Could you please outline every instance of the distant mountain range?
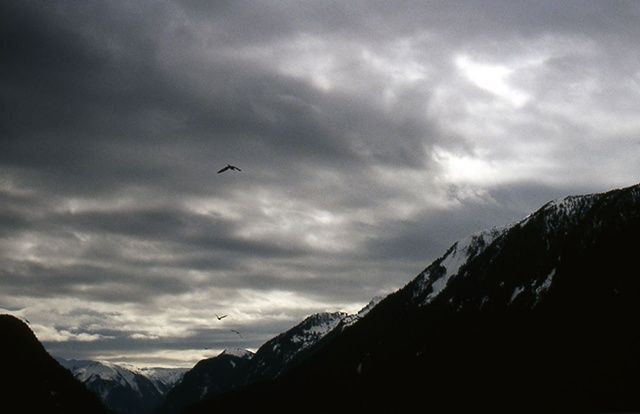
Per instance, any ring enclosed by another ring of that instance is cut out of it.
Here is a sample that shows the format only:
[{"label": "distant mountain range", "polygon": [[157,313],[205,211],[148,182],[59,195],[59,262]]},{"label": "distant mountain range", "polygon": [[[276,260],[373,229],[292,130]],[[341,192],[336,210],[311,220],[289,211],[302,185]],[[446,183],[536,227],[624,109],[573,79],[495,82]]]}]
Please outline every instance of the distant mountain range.
[{"label": "distant mountain range", "polygon": [[[60,361],[116,412],[158,414],[256,412],[407,412],[417,410],[429,412],[640,412],[640,331],[635,327],[640,310],[640,276],[636,242],[640,229],[640,185],[599,194],[569,197],[549,203],[522,220],[505,227],[480,232],[453,244],[447,251],[401,289],[383,298],[376,298],[356,315],[319,312],[262,345],[255,354],[241,349],[227,350],[215,357],[203,360],[182,376],[182,372],[152,372],[91,361]],[[49,384],[46,374],[32,365],[13,365],[23,378],[15,387],[27,398],[30,382]],[[42,348],[29,330],[30,353],[44,359]],[[0,356],[20,353],[15,344]],[[97,403],[83,394],[76,402]],[[0,324],[3,339],[11,330]],[[42,398],[60,393],[37,392]],[[69,374],[66,381],[78,385]]]},{"label": "distant mountain range", "polygon": [[225,350],[218,356],[200,361],[191,369],[145,368],[141,369],[134,366],[97,361],[56,359],[101,400],[106,407],[116,414],[176,414],[196,403],[247,385],[275,379],[289,368],[305,358],[305,351],[310,349],[325,336],[336,328],[349,326],[365,315],[380,298],[376,298],[357,314],[351,315],[342,312],[313,314],[289,330],[268,341],[254,354],[248,350],[238,349]]},{"label": "distant mountain range", "polygon": [[106,407],[118,414],[148,414],[158,408],[164,396],[176,383],[180,381],[187,369],[151,368],[139,369],[135,367],[95,361],[79,360],[67,360],[60,358],[56,358],[60,364],[66,368],[91,391],[99,397]]}]

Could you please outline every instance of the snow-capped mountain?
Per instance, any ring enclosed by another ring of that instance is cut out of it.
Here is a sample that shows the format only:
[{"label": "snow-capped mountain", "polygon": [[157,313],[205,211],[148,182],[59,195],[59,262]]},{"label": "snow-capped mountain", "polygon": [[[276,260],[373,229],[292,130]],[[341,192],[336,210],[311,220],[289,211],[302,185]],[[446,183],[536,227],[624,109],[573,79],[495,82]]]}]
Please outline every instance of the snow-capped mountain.
[{"label": "snow-capped mountain", "polygon": [[117,413],[128,414],[139,414],[150,413],[158,407],[165,393],[179,380],[186,370],[182,369],[156,368],[137,369],[136,367],[128,365],[121,365],[105,362],[82,360],[68,360],[57,358],[58,362],[72,373],[76,379],[85,384],[88,389],[95,393],[108,408]]},{"label": "snow-capped mountain", "polygon": [[46,351],[30,329],[24,322],[10,315],[0,315],[0,364],[2,371],[0,378],[0,412],[7,413],[72,413],[76,414],[91,413],[99,414],[107,412],[98,399],[91,393],[65,369],[58,364]]},{"label": "snow-capped mountain", "polygon": [[274,379],[297,363],[304,360],[315,346],[337,328],[346,317],[353,318],[361,317],[372,307],[371,303],[357,315],[351,315],[341,312],[313,314],[292,328],[268,341],[259,348],[255,354],[243,349],[234,349],[226,350],[216,357],[201,361],[190,371],[186,373],[182,382],[169,392],[159,412],[163,414],[174,414],[195,403],[258,382]]},{"label": "snow-capped mountain", "polygon": [[[633,218],[634,210],[616,212],[615,204],[627,196],[630,203],[634,202],[639,187],[635,186],[623,191],[581,196],[571,196],[550,202],[522,220],[506,227],[478,233],[454,244],[442,257],[435,261],[404,289],[411,292],[414,302],[421,307],[435,301],[460,310],[465,307],[488,308],[494,309],[508,307],[532,308],[538,306],[547,295],[557,277],[557,273],[562,264],[564,254],[575,249],[576,236],[582,243],[598,243],[593,234],[579,234],[586,231],[598,233],[610,214],[630,215],[629,219]],[[608,209],[612,210],[598,217]],[[511,269],[518,269],[517,273]]]},{"label": "snow-capped mountain", "polygon": [[348,314],[341,312],[330,313],[324,312],[309,316],[300,323],[292,328],[268,341],[259,348],[253,359],[247,382],[251,382],[275,378],[287,369],[305,351],[309,349],[335,328]]},{"label": "snow-capped mountain", "polygon": [[408,411],[420,407],[430,411],[555,412],[640,411],[640,377],[636,374],[640,363],[640,332],[635,328],[640,310],[640,276],[636,240],[640,230],[640,185],[600,194],[568,197],[548,203],[522,220],[506,227],[478,233],[453,244],[446,252],[401,289],[388,296],[346,329],[325,335],[312,354],[270,382],[266,382],[199,405],[190,412],[215,412],[260,411],[299,412],[301,406],[314,411]]}]

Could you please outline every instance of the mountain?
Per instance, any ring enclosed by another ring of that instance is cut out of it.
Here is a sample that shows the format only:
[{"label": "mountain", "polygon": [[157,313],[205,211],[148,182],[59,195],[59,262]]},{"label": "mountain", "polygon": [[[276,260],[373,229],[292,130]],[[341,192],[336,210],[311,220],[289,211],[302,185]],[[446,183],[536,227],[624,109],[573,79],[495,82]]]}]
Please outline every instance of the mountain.
[{"label": "mountain", "polygon": [[106,362],[79,360],[68,360],[57,358],[58,362],[72,373],[76,379],[83,383],[90,390],[99,397],[106,407],[118,414],[143,414],[153,412],[160,404],[164,395],[181,376],[186,370],[161,368],[149,368],[141,370],[131,366],[124,366]]},{"label": "mountain", "polygon": [[96,397],[91,393],[65,369],[49,355],[27,325],[20,320],[10,315],[0,315],[0,365],[2,369],[2,374],[0,382],[0,412],[33,413],[75,413],[79,414],[90,413],[105,413],[105,409]]},{"label": "mountain", "polygon": [[352,325],[361,319],[369,313],[384,297],[378,296],[372,299],[368,304],[355,314],[348,315],[341,320],[337,328],[340,331]]},{"label": "mountain", "polygon": [[224,350],[219,356],[200,361],[190,370],[186,372],[181,382],[169,391],[161,407],[157,410],[157,414],[181,413],[185,408],[198,401],[229,391],[244,384],[248,366],[254,353],[240,349]]},{"label": "mountain", "polygon": [[147,367],[143,368],[138,368],[137,371],[141,374],[149,379],[160,393],[160,394],[164,395],[174,387],[178,383],[182,380],[182,376],[189,370],[185,368],[174,368],[152,367]]},{"label": "mountain", "polygon": [[479,233],[453,244],[446,252],[401,289],[384,298],[363,317],[341,331],[328,333],[315,353],[274,380],[255,384],[198,404],[187,412],[247,412],[251,410],[289,412],[366,411],[407,411],[418,408],[425,411],[562,412],[605,412],[640,411],[640,331],[635,327],[640,310],[640,274],[635,241],[640,233],[640,185],[599,194],[573,196],[549,203],[521,221],[508,226]]},{"label": "mountain", "polygon": [[183,381],[170,392],[158,413],[162,414],[179,413],[185,408],[199,401],[211,398],[254,383],[271,380],[277,377],[299,361],[305,359],[305,353],[310,351],[319,341],[340,324],[347,314],[340,312],[329,313],[325,312],[309,316],[300,323],[292,328],[268,341],[258,349],[255,355],[245,350],[226,350],[216,357],[201,361],[190,371],[185,375]]},{"label": "mountain", "polygon": [[254,357],[248,373],[246,383],[251,383],[276,378],[305,355],[305,351],[309,350],[326,335],[339,325],[342,320],[348,316],[345,312],[324,312],[309,316],[300,323],[292,328],[268,341],[259,348]]}]

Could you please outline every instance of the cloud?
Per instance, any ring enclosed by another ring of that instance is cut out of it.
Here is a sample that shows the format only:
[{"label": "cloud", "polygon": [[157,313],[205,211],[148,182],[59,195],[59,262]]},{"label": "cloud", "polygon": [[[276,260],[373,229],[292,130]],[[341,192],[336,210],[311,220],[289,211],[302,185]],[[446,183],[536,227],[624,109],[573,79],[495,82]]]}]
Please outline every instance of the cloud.
[{"label": "cloud", "polygon": [[111,339],[112,337],[102,335],[83,332],[73,332],[63,329],[57,329],[52,327],[34,324],[31,327],[39,340],[45,342],[67,342],[71,341],[84,342],[92,342],[102,340]]},{"label": "cloud", "polygon": [[[237,345],[254,348],[313,312],[329,309],[355,311],[372,297],[401,287],[457,239],[482,228],[511,223],[552,198],[631,184],[640,176],[640,125],[636,119],[640,92],[637,52],[639,5],[634,2],[527,2],[505,1],[438,3],[414,2],[208,2],[184,0],[135,4],[127,2],[7,2],[0,5],[1,66],[0,76],[0,216],[0,307],[17,310],[43,328],[48,348],[64,356],[188,365],[209,351]],[[229,313],[246,338],[243,342],[212,322],[215,311]],[[242,167],[242,174],[215,174],[227,162]]]}]

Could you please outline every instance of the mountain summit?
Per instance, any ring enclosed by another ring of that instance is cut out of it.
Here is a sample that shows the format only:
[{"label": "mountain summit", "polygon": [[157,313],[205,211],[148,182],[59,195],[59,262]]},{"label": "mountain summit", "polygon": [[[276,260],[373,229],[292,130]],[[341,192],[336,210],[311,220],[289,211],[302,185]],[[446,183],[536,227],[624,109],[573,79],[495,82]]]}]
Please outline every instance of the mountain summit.
[{"label": "mountain summit", "polygon": [[191,412],[235,412],[255,409],[297,413],[301,407],[315,412],[381,410],[407,411],[416,407],[431,411],[572,412],[639,411],[640,332],[635,328],[640,310],[640,281],[635,240],[640,232],[640,185],[599,194],[567,197],[547,204],[521,221],[505,227],[478,233],[452,245],[446,252],[400,290],[388,296],[350,326],[326,336],[322,347],[273,381],[235,391],[193,408]]}]

